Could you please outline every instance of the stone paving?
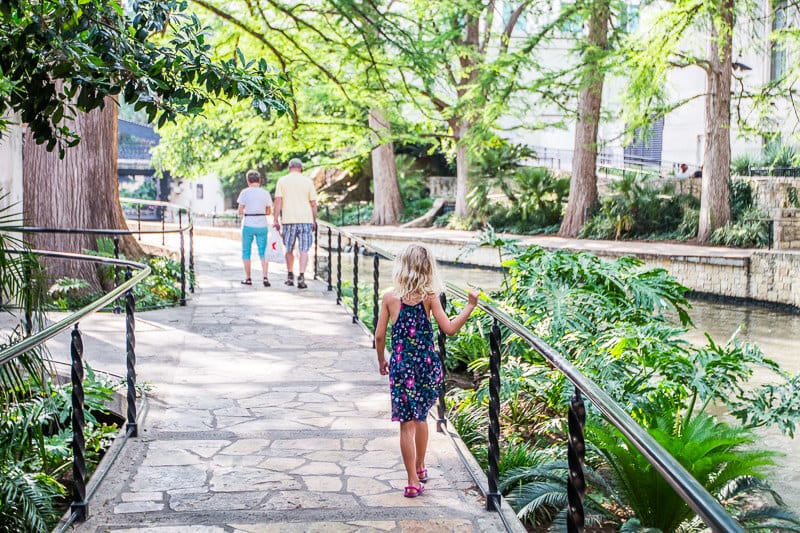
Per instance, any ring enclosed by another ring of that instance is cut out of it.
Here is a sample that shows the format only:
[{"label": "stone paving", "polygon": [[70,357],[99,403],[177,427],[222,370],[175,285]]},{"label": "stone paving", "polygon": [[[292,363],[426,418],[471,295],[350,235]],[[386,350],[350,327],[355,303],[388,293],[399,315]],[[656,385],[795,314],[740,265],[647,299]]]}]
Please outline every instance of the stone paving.
[{"label": "stone paving", "polygon": [[[372,531],[435,532],[504,531],[498,515],[484,510],[484,501],[447,437],[436,433],[432,422],[428,463],[431,479],[424,494],[412,500],[401,495],[406,479],[399,452],[398,424],[390,422],[386,378],[379,375],[370,339],[319,281],[311,281],[306,291],[283,286],[284,270],[272,264],[272,287],[243,286],[238,242],[210,237],[196,237],[198,288],[186,308],[139,313],[137,320],[138,381],[148,384],[148,409],[140,425],[139,438],[129,440],[89,505],[90,519],[74,528],[79,531],[230,532],[341,532]],[[92,354],[92,344],[106,342],[102,335],[92,338],[92,322],[81,324],[87,338],[87,354]],[[98,315],[94,325],[121,318]],[[254,265],[254,283],[261,278],[258,266]]]}]

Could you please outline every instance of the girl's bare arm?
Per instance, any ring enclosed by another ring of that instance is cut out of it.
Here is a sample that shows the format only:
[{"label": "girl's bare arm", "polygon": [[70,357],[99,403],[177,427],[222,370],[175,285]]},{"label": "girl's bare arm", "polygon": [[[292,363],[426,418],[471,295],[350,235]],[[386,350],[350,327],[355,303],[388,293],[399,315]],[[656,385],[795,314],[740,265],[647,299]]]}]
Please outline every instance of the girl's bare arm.
[{"label": "girl's bare arm", "polygon": [[452,319],[449,318],[444,310],[438,297],[431,297],[431,311],[442,332],[449,336],[455,335],[465,323],[476,306],[479,293],[475,290],[471,290],[468,295],[468,300],[467,304],[461,312],[457,316]]},{"label": "girl's bare arm", "polygon": [[388,326],[389,314],[387,298],[385,294],[382,299],[382,300],[375,332],[375,342],[380,374],[383,375],[388,375],[388,363],[384,355],[386,338],[386,334]]}]

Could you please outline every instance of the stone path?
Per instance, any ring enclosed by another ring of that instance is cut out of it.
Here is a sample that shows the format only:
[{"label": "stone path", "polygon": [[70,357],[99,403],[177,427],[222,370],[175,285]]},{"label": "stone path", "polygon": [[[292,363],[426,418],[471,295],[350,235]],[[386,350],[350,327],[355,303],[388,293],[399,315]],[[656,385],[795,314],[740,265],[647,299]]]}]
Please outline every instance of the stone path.
[{"label": "stone path", "polygon": [[[138,381],[149,384],[149,410],[140,425],[140,437],[129,441],[89,505],[90,520],[75,527],[79,531],[231,532],[370,531],[504,531],[497,514],[484,511],[482,498],[450,442],[431,425],[428,490],[418,499],[402,497],[405,475],[399,453],[397,424],[389,421],[389,401],[385,377],[379,376],[370,338],[350,318],[321,281],[311,282],[306,292],[284,286],[282,268],[272,274],[273,287],[243,286],[237,242],[209,237],[196,237],[198,289],[186,308],[140,313],[137,319]],[[92,322],[81,324],[87,338],[87,356],[92,358],[92,343],[103,343],[105,338],[92,338]],[[120,318],[99,315],[98,323]],[[261,276],[256,265],[253,280]]]}]

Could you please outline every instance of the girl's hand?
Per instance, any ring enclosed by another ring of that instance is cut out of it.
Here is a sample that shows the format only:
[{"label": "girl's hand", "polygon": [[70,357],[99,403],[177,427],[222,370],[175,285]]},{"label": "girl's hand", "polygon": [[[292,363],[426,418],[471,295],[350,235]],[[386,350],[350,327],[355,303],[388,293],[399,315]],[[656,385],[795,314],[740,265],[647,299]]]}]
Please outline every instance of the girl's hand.
[{"label": "girl's hand", "polygon": [[379,359],[378,363],[379,365],[379,371],[381,375],[388,375],[389,366],[388,362],[384,359]]},{"label": "girl's hand", "polygon": [[471,289],[468,294],[468,305],[475,307],[477,304],[480,293],[479,290],[473,289]]}]

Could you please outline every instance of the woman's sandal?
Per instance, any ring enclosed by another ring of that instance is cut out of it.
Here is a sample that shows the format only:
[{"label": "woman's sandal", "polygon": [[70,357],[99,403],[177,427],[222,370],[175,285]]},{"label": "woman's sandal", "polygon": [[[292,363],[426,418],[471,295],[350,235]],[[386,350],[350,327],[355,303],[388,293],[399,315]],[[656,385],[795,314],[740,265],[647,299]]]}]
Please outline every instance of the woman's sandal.
[{"label": "woman's sandal", "polygon": [[246,278],[245,280],[241,281],[241,284],[244,285],[252,285],[252,281],[251,278]]},{"label": "woman's sandal", "polygon": [[418,487],[413,485],[409,485],[404,488],[404,497],[410,498],[414,498],[421,495],[426,489],[421,485]]},{"label": "woman's sandal", "polygon": [[427,474],[427,469],[421,469],[416,471],[420,482],[422,483],[426,483],[429,479],[428,475]]},{"label": "woman's sandal", "polygon": [[266,287],[270,287],[271,285],[271,284],[266,276],[265,278],[264,276],[263,281],[263,286]]}]

